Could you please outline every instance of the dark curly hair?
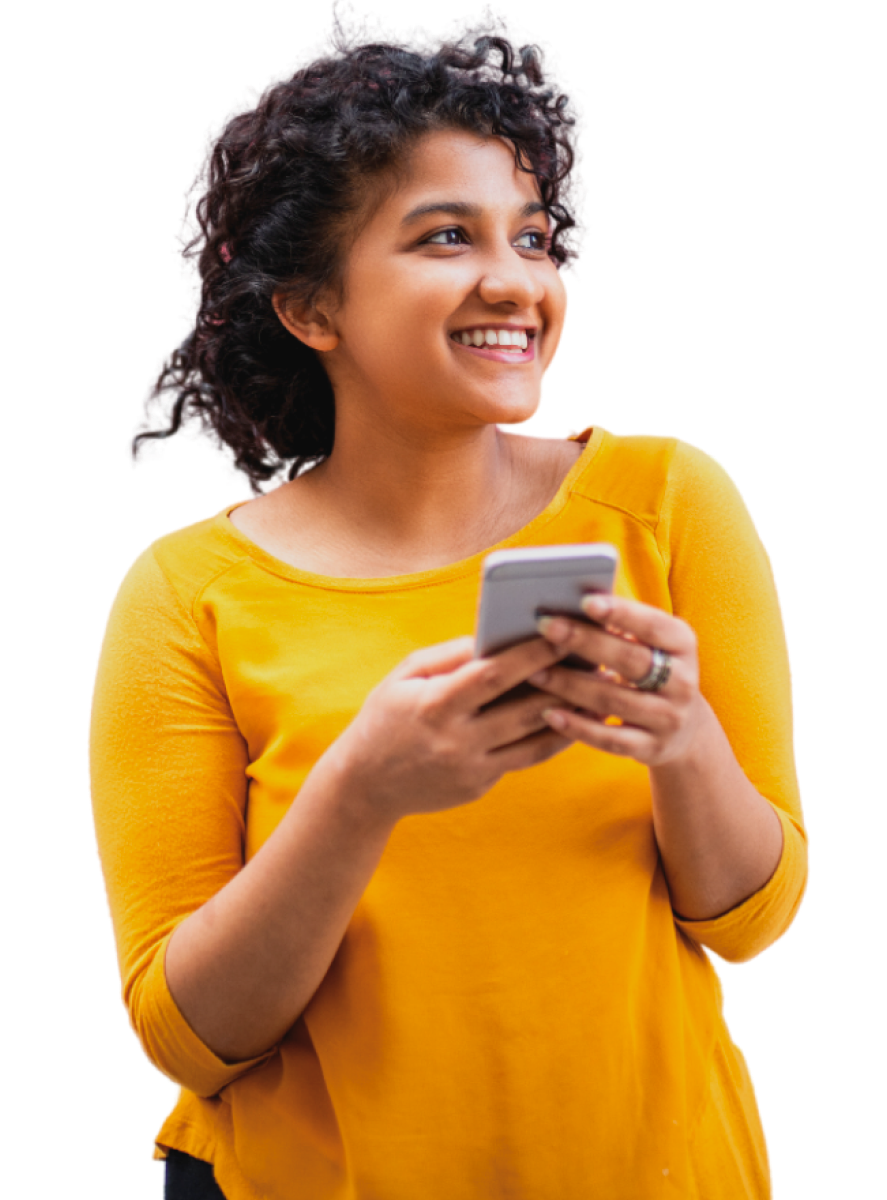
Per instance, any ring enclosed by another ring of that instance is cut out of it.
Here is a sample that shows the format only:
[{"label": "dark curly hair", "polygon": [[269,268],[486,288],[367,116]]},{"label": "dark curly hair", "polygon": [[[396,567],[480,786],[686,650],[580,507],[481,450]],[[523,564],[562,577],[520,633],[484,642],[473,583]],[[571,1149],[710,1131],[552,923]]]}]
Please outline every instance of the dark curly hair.
[{"label": "dark curly hair", "polygon": [[254,490],[281,471],[292,480],[303,467],[323,460],[332,451],[335,420],[333,390],[318,355],[285,330],[271,302],[276,292],[311,304],[323,290],[340,291],[346,254],[366,205],[368,182],[397,167],[412,143],[427,131],[449,128],[506,138],[513,146],[517,166],[535,176],[551,225],[550,255],[559,266],[573,255],[566,236],[576,224],[563,199],[573,157],[567,97],[545,87],[538,50],[530,45],[516,52],[505,37],[484,35],[469,45],[463,39],[425,55],[390,43],[344,46],[267,91],[254,109],[231,119],[211,151],[206,170],[206,190],[195,208],[200,231],[185,249],[186,256],[197,256],[202,283],[201,302],[194,329],[166,363],[149,400],[170,396],[167,427],[140,432],[133,441],[134,455],[145,440],[169,437],[193,417],[233,451],[235,465],[247,474]]}]

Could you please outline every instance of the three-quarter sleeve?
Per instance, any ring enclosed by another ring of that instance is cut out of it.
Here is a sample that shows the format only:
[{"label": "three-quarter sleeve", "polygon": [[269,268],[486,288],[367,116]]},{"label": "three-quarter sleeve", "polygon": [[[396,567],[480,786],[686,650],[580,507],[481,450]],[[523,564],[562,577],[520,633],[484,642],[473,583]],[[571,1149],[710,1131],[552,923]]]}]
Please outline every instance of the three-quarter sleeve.
[{"label": "three-quarter sleeve", "polygon": [[175,927],[225,886],[242,867],[247,789],[246,748],[227,701],[219,667],[187,609],[150,550],[137,561],[123,583],[112,610],[100,658],[93,705],[91,735],[91,780],[97,840],[113,922],[125,1002],[134,1028],[147,1055],[159,1069],[196,1094],[209,1097],[269,1055],[233,1064],[224,1062],[199,1039],[180,1012],[170,992],[165,975],[165,949]]},{"label": "three-quarter sleeve", "polygon": [[793,754],[790,670],[780,612],[770,564],[742,499],[724,471],[704,453],[678,442],[672,461],[657,528],[657,542],[667,567],[674,612],[689,623],[698,637],[701,689],[720,720],[740,764],[755,788],[773,805],[782,825],[783,849],[775,874],[760,890],[733,909],[713,919],[697,921],[676,918],[680,930],[731,962],[752,958],[786,931],[801,901],[807,878],[807,848]]}]

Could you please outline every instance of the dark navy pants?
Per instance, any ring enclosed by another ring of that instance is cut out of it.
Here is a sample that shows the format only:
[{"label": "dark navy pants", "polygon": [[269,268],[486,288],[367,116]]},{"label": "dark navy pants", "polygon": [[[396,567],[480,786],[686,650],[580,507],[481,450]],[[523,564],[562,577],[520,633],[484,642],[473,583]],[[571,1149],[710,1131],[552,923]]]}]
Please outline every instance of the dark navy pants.
[{"label": "dark navy pants", "polygon": [[202,1161],[180,1151],[169,1149],[166,1161],[164,1200],[225,1200],[224,1195],[215,1180],[211,1164]]}]

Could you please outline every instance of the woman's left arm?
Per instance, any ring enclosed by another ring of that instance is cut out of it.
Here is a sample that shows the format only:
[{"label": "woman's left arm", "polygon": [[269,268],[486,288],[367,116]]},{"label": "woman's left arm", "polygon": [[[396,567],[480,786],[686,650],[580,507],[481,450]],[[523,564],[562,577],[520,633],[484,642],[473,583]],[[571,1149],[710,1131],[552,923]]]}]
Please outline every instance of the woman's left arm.
[{"label": "woman's left arm", "polygon": [[[608,753],[629,756],[650,767],[654,829],[674,908],[684,919],[707,920],[735,907],[769,882],[779,862],[783,843],[782,825],[772,806],[751,784],[739,764],[719,720],[700,691],[696,635],[684,621],[653,607],[615,596],[588,596],[584,605],[587,615],[603,627],[598,629],[561,618],[544,618],[540,629],[554,644],[601,666],[592,674],[555,666],[531,680],[576,710],[553,706],[548,715],[552,726],[570,737]],[[668,677],[657,691],[640,690],[637,686],[653,669],[652,646],[667,654]]]}]

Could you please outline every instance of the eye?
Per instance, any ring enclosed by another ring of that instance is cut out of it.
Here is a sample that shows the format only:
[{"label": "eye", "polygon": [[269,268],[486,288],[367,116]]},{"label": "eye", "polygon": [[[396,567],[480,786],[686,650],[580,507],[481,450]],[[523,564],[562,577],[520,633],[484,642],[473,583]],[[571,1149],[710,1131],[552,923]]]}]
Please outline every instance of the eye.
[{"label": "eye", "polygon": [[[455,226],[450,229],[439,229],[428,238],[426,238],[424,244],[429,241],[431,245],[443,246],[445,242],[433,241],[437,238],[444,238],[449,233],[455,233],[459,234],[460,238],[465,238],[465,234],[461,233],[463,231]],[[454,242],[449,242],[450,247],[456,244]]]},{"label": "eye", "polygon": [[[446,238],[450,234],[455,234],[464,241],[467,241],[465,233],[457,225],[447,229],[438,229],[436,233],[432,233],[430,237],[425,239],[422,245],[442,246],[446,245],[451,246],[457,245],[456,241],[438,242],[437,238]],[[546,235],[538,229],[528,229],[526,233],[522,233],[517,240],[521,241],[526,238],[537,238],[537,246],[527,246],[528,250],[546,250]]]},{"label": "eye", "polygon": [[526,233],[521,233],[521,238],[538,238],[540,243],[536,246],[530,246],[531,250],[545,250],[546,246],[545,247],[546,234],[540,233],[538,229],[528,229]]}]

